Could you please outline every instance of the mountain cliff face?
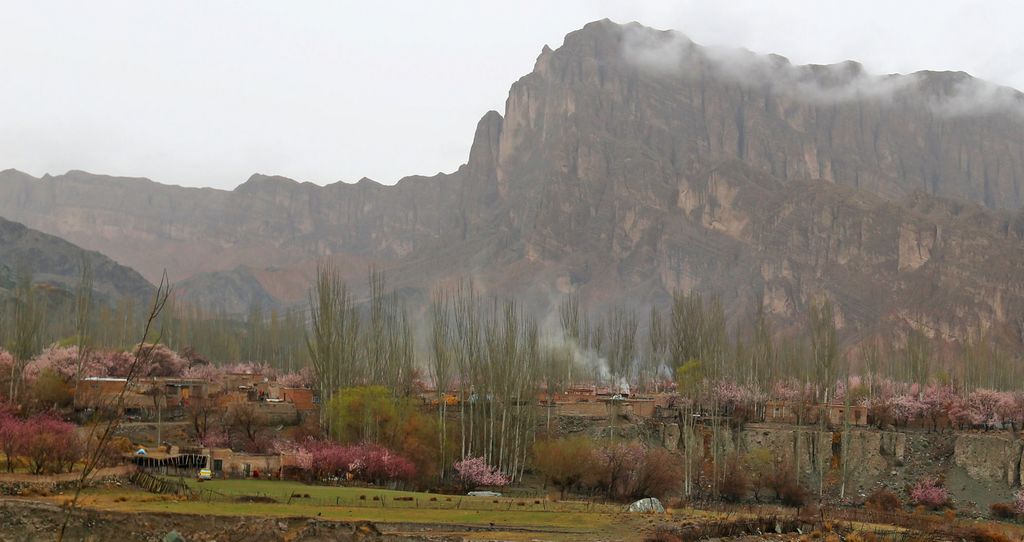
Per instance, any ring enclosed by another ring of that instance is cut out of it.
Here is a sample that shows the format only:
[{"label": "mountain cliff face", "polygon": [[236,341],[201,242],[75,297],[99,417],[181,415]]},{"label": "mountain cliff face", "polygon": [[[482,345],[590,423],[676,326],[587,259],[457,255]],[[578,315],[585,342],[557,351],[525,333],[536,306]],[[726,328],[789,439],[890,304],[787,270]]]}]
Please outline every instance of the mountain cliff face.
[{"label": "mountain cliff face", "polygon": [[[781,57],[703,48],[675,33],[600,20],[568,35],[559,49],[543,49],[532,72],[513,84],[503,115],[490,111],[479,121],[468,162],[452,174],[407,178],[390,187],[366,180],[321,186],[257,174],[233,191],[185,188],[77,172],[38,180],[11,170],[0,173],[0,214],[106,253],[154,278],[166,267],[173,280],[187,279],[201,298],[217,300],[220,290],[234,292],[221,303],[235,308],[264,293],[283,303],[301,301],[315,260],[332,255],[360,283],[369,265],[384,267],[393,286],[420,291],[467,276],[489,291],[519,296],[541,311],[563,294],[577,290],[589,305],[664,303],[673,289],[692,289],[720,295],[733,315],[749,314],[761,304],[782,323],[799,321],[810,298],[824,295],[834,300],[847,337],[900,333],[914,326],[937,338],[961,339],[981,326],[1020,343],[1024,325],[1024,96],[959,73],[926,72],[874,77],[853,62],[830,66],[794,66]],[[226,289],[223,274],[240,268],[251,270]]]}]

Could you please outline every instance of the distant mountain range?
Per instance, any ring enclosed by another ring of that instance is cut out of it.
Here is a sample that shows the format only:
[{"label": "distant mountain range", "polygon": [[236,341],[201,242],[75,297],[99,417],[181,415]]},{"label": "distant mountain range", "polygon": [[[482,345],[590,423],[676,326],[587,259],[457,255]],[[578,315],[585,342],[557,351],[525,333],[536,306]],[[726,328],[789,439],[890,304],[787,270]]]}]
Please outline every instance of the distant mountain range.
[{"label": "distant mountain range", "polygon": [[252,302],[285,305],[303,302],[316,260],[333,256],[357,287],[372,264],[386,270],[391,285],[424,300],[433,287],[470,277],[487,292],[517,296],[538,312],[552,312],[562,294],[577,292],[586,306],[666,304],[672,290],[695,290],[720,296],[735,320],[763,306],[782,328],[802,320],[810,299],[824,295],[834,301],[844,335],[852,340],[877,335],[897,340],[912,327],[938,339],[959,340],[982,327],[1020,348],[1024,329],[1024,95],[953,71],[873,76],[853,62],[824,66],[794,66],[782,57],[700,47],[680,34],[603,20],[569,34],[559,49],[543,48],[533,71],[513,84],[503,114],[488,111],[478,123],[468,162],[452,173],[406,178],[391,187],[367,180],[321,186],[257,174],[232,191],[169,186],[142,179],[108,177],[77,171],[38,179],[12,169],[0,173],[0,215],[109,255],[154,281],[164,269],[194,299],[235,312]]}]

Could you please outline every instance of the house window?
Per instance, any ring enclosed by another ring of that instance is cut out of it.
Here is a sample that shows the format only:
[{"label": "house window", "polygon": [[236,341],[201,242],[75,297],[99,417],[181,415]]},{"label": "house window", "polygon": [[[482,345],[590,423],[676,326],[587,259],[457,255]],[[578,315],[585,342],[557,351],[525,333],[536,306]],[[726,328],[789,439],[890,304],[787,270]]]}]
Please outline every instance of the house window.
[{"label": "house window", "polygon": [[214,459],[213,462],[213,470],[217,472],[219,472],[223,471],[223,459]]}]

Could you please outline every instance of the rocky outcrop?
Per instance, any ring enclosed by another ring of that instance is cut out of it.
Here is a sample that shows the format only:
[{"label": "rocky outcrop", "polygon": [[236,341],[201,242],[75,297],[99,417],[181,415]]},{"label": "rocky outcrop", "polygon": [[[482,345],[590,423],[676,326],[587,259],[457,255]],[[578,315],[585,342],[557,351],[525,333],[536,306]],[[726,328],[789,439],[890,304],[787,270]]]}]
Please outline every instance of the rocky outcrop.
[{"label": "rocky outcrop", "polygon": [[1011,435],[992,433],[968,433],[956,435],[954,451],[954,463],[958,466],[964,468],[969,476],[974,479],[1002,483],[1010,487],[1024,485],[1021,470],[1022,451],[1024,453],[1024,441]]},{"label": "rocky outcrop", "polygon": [[[0,172],[0,213],[93,249],[101,250],[155,278],[165,267],[174,280],[246,267],[261,287],[249,282],[219,302],[239,307],[264,292],[283,302],[302,302],[316,259],[332,255],[357,287],[371,264],[386,269],[390,285],[426,300],[433,286],[469,276],[483,291],[513,295],[538,312],[550,311],[563,293],[577,292],[591,311],[612,304],[666,304],[673,289],[718,295],[735,319],[763,305],[785,334],[787,324],[800,324],[809,301],[821,295],[833,300],[845,336],[857,340],[880,334],[897,342],[912,328],[940,340],[958,340],[980,327],[1021,349],[1024,307],[1024,124],[1021,95],[953,72],[871,77],[853,62],[832,66],[793,66],[783,58],[705,49],[676,34],[600,20],[568,35],[560,48],[543,50],[532,72],[512,85],[503,115],[490,111],[479,121],[467,164],[450,174],[404,179],[392,187],[365,180],[321,186],[257,174],[233,191],[184,188],[76,172],[38,179],[13,171]],[[217,299],[220,281],[204,280],[194,289],[202,299]]]}]

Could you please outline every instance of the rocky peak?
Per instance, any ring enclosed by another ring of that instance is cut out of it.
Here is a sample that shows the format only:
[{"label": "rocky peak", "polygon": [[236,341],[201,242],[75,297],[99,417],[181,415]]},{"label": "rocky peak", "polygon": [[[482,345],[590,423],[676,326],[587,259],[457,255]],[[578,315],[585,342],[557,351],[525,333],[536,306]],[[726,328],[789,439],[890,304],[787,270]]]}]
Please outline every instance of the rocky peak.
[{"label": "rocky peak", "polygon": [[834,300],[846,333],[860,337],[919,328],[934,337],[956,339],[973,327],[1005,328],[1024,307],[1019,285],[1024,264],[1024,213],[1024,117],[990,113],[1014,101],[989,101],[991,86],[963,74],[872,75],[852,60],[834,65],[795,66],[782,56],[704,47],[677,33],[601,20],[569,34],[560,48],[543,48],[533,71],[512,84],[503,112],[487,112],[477,124],[467,164],[451,174],[410,177],[386,188],[369,180],[320,186],[256,174],[232,193],[146,184],[35,181],[0,172],[0,213],[107,253],[155,278],[166,267],[175,279],[203,276],[189,284],[199,298],[230,288],[230,306],[244,306],[247,297],[266,295],[302,302],[315,261],[328,255],[341,263],[352,282],[361,284],[369,264],[384,267],[394,287],[428,293],[435,285],[471,277],[485,290],[515,296],[542,312],[562,293],[577,291],[592,310],[611,304],[665,304],[674,289],[720,295],[731,315],[751,314],[761,305],[782,324],[802,321],[808,301],[821,295]]}]

